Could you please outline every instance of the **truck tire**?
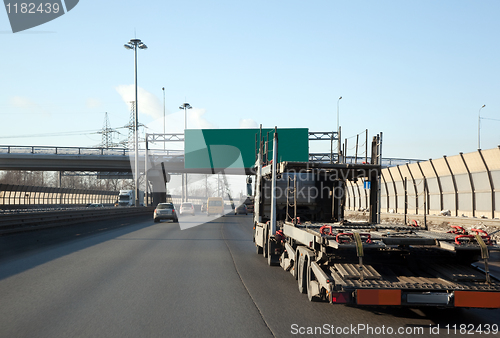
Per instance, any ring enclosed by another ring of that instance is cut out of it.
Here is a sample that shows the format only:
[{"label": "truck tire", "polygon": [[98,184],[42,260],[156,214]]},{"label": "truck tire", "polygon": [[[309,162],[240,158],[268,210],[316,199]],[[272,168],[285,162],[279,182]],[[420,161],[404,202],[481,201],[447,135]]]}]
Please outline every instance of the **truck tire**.
[{"label": "truck tire", "polygon": [[265,237],[263,245],[263,257],[266,258],[268,257],[268,229],[267,225],[264,229]]},{"label": "truck tire", "polygon": [[178,223],[178,218],[174,218],[173,221],[173,223]]},{"label": "truck tire", "polygon": [[267,248],[268,252],[267,255],[268,265],[271,266],[278,266],[279,264],[279,256],[278,256],[274,253],[275,249],[275,242],[271,241],[269,237],[268,236],[268,241]]},{"label": "truck tire", "polygon": [[321,296],[317,294],[313,295],[313,288],[316,289],[320,289],[321,288],[312,271],[310,264],[307,264],[307,294],[309,301],[313,302],[317,302],[322,300]]},{"label": "truck tire", "polygon": [[307,267],[307,262],[306,258],[303,257],[305,256],[299,256],[299,258],[297,261],[297,274],[298,288],[300,293],[304,293],[304,295],[307,291],[307,272],[306,265]]}]

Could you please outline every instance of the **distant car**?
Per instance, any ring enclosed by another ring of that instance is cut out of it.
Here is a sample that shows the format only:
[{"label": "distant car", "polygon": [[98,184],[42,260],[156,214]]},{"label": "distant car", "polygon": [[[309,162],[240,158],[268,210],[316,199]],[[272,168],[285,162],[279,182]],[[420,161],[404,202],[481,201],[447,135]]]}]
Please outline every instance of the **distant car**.
[{"label": "distant car", "polygon": [[201,207],[201,212],[206,212],[207,210],[207,203],[203,203]]},{"label": "distant car", "polygon": [[186,214],[190,214],[194,216],[195,215],[195,211],[194,206],[192,203],[186,202],[184,203],[182,203],[180,209],[180,214],[182,215]]},{"label": "distant car", "polygon": [[160,222],[160,220],[165,219],[169,219],[176,223],[178,222],[178,217],[174,206],[173,203],[161,203],[159,204],[158,204],[154,211],[154,217],[153,215],[154,222]]},{"label": "distant car", "polygon": [[100,208],[104,207],[104,205],[100,203],[91,203],[87,205],[87,208]]},{"label": "distant car", "polygon": [[242,204],[238,206],[235,209],[235,215],[239,214],[243,214],[247,215],[248,214],[248,210],[246,205],[244,204]]}]

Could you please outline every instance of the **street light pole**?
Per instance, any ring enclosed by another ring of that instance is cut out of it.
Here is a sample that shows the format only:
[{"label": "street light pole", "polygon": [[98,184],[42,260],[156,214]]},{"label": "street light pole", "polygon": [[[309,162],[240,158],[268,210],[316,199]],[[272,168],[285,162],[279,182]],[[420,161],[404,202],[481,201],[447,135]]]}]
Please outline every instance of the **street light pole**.
[{"label": "street light pole", "polygon": [[341,145],[340,134],[339,115],[339,102],[342,98],[342,96],[340,96],[337,102],[337,137],[338,143],[337,141],[338,147],[337,155],[338,154],[337,162],[340,163]]},{"label": "street light pole", "polygon": [[480,122],[481,118],[480,115],[481,109],[485,107],[484,103],[480,109],[479,108],[478,119],[478,150],[481,149],[480,144]]},{"label": "street light pole", "polygon": [[166,147],[165,136],[166,130],[165,123],[166,125],[165,114],[165,89],[166,88],[162,87],[163,95],[163,126],[164,142],[163,141],[164,147],[164,152]]},{"label": "street light pole", "polygon": [[[185,140],[186,142],[185,135],[187,127],[187,109],[192,109],[192,107],[189,103],[185,102],[178,108],[184,110],[184,161],[185,159]],[[182,176],[182,202],[187,202],[187,175],[188,174],[184,173],[180,176]]]},{"label": "street light pole", "polygon": [[342,96],[340,96],[337,102],[337,133],[339,129],[339,102],[342,98]]},{"label": "street light pole", "polygon": [[139,39],[131,39],[128,43],[124,45],[125,49],[134,50],[134,71],[135,93],[135,104],[134,127],[134,143],[135,153],[134,151],[135,161],[134,165],[135,175],[134,179],[135,181],[135,206],[138,207],[139,205],[139,179],[138,156],[138,125],[138,97],[137,74],[137,48],[143,49],[147,49],[147,46]]}]

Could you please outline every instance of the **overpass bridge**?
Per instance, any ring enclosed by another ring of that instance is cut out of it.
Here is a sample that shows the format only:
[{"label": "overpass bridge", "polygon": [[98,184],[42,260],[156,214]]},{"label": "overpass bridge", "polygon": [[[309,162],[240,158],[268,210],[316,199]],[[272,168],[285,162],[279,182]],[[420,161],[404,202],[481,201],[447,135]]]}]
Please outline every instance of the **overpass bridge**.
[{"label": "overpass bridge", "polygon": [[[134,151],[124,148],[95,148],[89,147],[25,146],[0,145],[0,170],[60,171],[92,171],[112,173],[132,173],[130,158]],[[179,150],[171,150],[155,149],[149,156],[153,164],[168,163],[168,169],[173,173],[196,173],[209,174],[213,173],[213,169],[184,169],[184,152]],[[325,162],[336,161],[336,154],[326,153],[309,153],[310,162]],[[383,166],[388,167],[409,163],[417,163],[419,159],[387,158],[383,158],[382,162]],[[354,163],[355,156],[348,156],[344,159],[348,163]],[[139,158],[140,167],[144,169],[144,155]],[[251,168],[245,168],[248,174]],[[362,161],[363,157],[356,160]]]}]

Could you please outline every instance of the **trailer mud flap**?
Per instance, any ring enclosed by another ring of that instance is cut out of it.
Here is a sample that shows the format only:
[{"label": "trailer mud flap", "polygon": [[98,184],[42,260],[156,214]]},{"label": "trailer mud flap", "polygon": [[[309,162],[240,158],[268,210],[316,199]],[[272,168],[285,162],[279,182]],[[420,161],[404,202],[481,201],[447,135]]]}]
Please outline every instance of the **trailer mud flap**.
[{"label": "trailer mud flap", "polygon": [[356,292],[356,301],[358,305],[390,305],[394,306],[401,305],[401,290],[385,289],[380,290],[378,289],[357,289]]},{"label": "trailer mud flap", "polygon": [[255,239],[255,244],[259,246],[260,247],[264,247],[264,229],[262,226],[256,225],[255,228],[255,236],[254,241]]},{"label": "trailer mud flap", "polygon": [[295,263],[294,265],[295,259],[295,250],[287,243],[285,243],[285,249],[282,254],[281,256],[280,263],[281,267],[286,271],[289,271],[293,276],[297,275],[295,273]]},{"label": "trailer mud flap", "polygon": [[486,292],[464,291],[455,291],[455,307],[463,307],[486,308],[500,308],[500,292]]}]

